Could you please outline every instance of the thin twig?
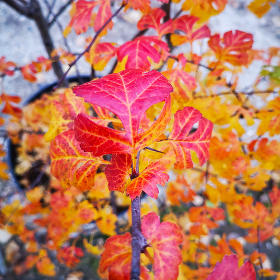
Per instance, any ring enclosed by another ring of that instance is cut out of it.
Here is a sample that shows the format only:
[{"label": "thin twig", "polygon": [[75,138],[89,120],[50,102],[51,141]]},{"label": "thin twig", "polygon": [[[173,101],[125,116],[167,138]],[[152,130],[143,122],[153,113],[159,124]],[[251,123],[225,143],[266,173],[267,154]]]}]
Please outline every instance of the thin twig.
[{"label": "thin twig", "polygon": [[[239,94],[251,96],[255,94],[275,94],[275,91],[271,90],[265,90],[261,91],[257,91],[243,92],[241,91],[237,93]],[[205,96],[195,96],[195,98],[208,98],[222,96],[234,94],[236,94],[235,92],[231,91],[224,91],[226,92],[222,92],[215,94],[213,94]]]},{"label": "thin twig", "polygon": [[156,152],[164,154],[166,153],[161,151],[148,147],[145,147],[144,149]]},{"label": "thin twig", "polygon": [[[257,230],[257,241],[258,253],[261,253],[261,248],[260,233],[260,228],[258,225]],[[259,259],[261,270],[263,270],[263,265],[261,257],[259,257]],[[260,276],[260,280],[263,280],[263,271]]]},{"label": "thin twig", "polygon": [[48,27],[50,27],[55,23],[57,19],[64,11],[69,5],[71,5],[74,0],[69,0],[68,2],[63,5],[55,15],[54,14],[52,20],[48,23]]},{"label": "thin twig", "polygon": [[88,52],[97,39],[99,35],[111,21],[112,19],[118,15],[120,11],[124,8],[126,4],[124,2],[119,8],[103,25],[96,33],[92,40],[82,53],[81,53],[77,56],[75,60],[68,65],[68,68],[59,81],[57,85],[54,89],[54,90],[60,87],[64,81],[67,75],[71,69],[86,52]]}]

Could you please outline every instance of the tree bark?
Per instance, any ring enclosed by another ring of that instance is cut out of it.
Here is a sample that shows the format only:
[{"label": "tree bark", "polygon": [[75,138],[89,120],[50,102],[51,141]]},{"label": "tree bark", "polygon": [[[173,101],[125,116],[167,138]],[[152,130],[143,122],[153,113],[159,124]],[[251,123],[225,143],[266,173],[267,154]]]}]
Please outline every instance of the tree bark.
[{"label": "tree bark", "polygon": [[[148,245],[146,240],[141,231],[141,201],[140,196],[132,200],[132,204],[131,208],[132,214],[132,240],[131,244],[132,248],[132,252],[131,273],[131,280],[139,280],[140,278],[140,274],[141,270],[140,261],[141,252],[144,252],[145,249]],[[132,167],[132,170],[131,179],[136,179],[139,175],[139,169],[140,151],[138,151],[136,160],[136,164],[135,171]]]},{"label": "tree bark", "polygon": [[[37,27],[39,31],[44,45],[49,57],[51,58],[51,54],[54,49],[55,49],[54,44],[49,31],[47,22],[43,15],[39,2],[36,0],[31,0],[32,17],[35,22]],[[59,61],[53,61],[52,64],[55,73],[58,79],[62,78],[63,72],[61,65]]]},{"label": "tree bark", "polygon": [[141,198],[137,197],[132,201],[132,230],[132,262],[131,267],[132,265],[131,272],[131,280],[139,280],[140,274],[140,263],[141,245],[139,241],[139,231],[141,234],[141,225],[140,204],[140,199]]},{"label": "tree bark", "polygon": [[[40,33],[41,38],[48,55],[50,59],[51,58],[51,54],[54,49],[55,49],[53,41],[49,31],[48,24],[42,12],[41,6],[37,0],[31,0],[30,3],[25,5],[21,4],[15,0],[3,0],[4,4],[5,3],[19,13],[34,21]],[[55,61],[53,62],[52,63],[53,69],[58,79],[59,79],[63,76],[63,71],[61,65],[59,61]]]}]

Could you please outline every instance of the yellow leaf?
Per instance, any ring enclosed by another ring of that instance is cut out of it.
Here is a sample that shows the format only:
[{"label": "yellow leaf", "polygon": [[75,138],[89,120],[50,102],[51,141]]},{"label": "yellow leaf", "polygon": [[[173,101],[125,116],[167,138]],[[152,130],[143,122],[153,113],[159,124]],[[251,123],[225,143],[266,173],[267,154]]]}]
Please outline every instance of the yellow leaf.
[{"label": "yellow leaf", "polygon": [[107,235],[111,236],[116,234],[115,227],[116,229],[116,223],[118,219],[117,219],[116,215],[112,213],[112,209],[109,206],[102,209],[98,212],[99,216],[99,217],[96,222],[97,225],[101,232]]},{"label": "yellow leaf", "polygon": [[270,9],[271,8],[270,3],[274,3],[277,1],[275,0],[254,0],[248,5],[248,9],[258,17],[260,18],[267,13]]},{"label": "yellow leaf", "polygon": [[1,161],[0,162],[0,178],[4,180],[8,180],[9,179],[9,175],[7,174],[5,170],[9,169],[8,168],[7,164]]},{"label": "yellow leaf", "polygon": [[88,242],[87,239],[83,239],[83,244],[86,250],[90,253],[94,255],[101,255],[101,254],[103,251],[103,249],[99,249],[101,248],[97,245],[93,245]]},{"label": "yellow leaf", "polygon": [[63,32],[63,36],[66,37],[68,36],[71,31],[72,27],[71,29],[71,26],[68,25],[64,30]]},{"label": "yellow leaf", "polygon": [[39,256],[39,260],[37,261],[36,266],[39,272],[43,275],[49,276],[53,276],[57,273],[55,272],[55,268],[54,264],[51,261],[47,255],[46,251],[44,250],[40,250]]},{"label": "yellow leaf", "polygon": [[118,73],[126,69],[125,68],[128,58],[128,55],[126,56],[121,60],[123,61],[118,61],[117,65],[114,70],[114,73]]}]

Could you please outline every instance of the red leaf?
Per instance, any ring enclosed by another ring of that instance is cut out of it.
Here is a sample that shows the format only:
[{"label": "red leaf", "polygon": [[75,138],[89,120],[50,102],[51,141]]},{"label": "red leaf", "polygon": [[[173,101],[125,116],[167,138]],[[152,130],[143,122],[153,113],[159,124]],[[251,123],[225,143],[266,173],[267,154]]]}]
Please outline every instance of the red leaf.
[{"label": "red leaf", "polygon": [[156,184],[164,185],[168,181],[169,177],[165,165],[168,163],[162,160],[154,162],[149,165],[142,171],[138,177],[134,179],[129,183],[130,179],[131,169],[132,160],[130,155],[126,154],[120,154],[118,155],[112,155],[112,159],[111,164],[106,167],[105,172],[107,178],[110,191],[116,190],[122,192],[126,191],[127,195],[132,199],[133,199],[137,196],[141,195],[142,191],[143,191],[153,198],[157,198],[159,192]]},{"label": "red leaf", "polygon": [[199,28],[194,28],[195,24],[198,20],[198,18],[193,16],[188,15],[184,15],[175,20],[173,24],[174,24],[174,29],[182,31],[186,34],[182,35],[176,35],[178,34],[173,35],[173,40],[172,40],[175,44],[176,45],[188,42],[192,42],[196,40],[210,37],[210,31],[207,25],[203,25],[203,26]]},{"label": "red leaf", "polygon": [[156,8],[151,10],[148,14],[144,15],[143,16],[138,23],[137,26],[139,30],[143,30],[148,28],[152,28],[156,30],[158,34],[159,38],[166,34],[172,32],[172,21],[170,20],[166,22],[162,23],[161,23],[163,20],[166,14],[163,10],[159,8]]},{"label": "red leaf", "polygon": [[98,4],[94,1],[92,1],[78,0],[76,4],[75,2],[75,7],[76,9],[72,18],[69,24],[69,26],[73,27],[76,33],[78,34],[82,33],[86,31],[90,25],[92,10]]},{"label": "red leaf", "polygon": [[[100,5],[100,6],[98,10],[97,15],[94,21],[94,30],[97,32],[105,23],[112,15],[111,9],[111,5],[110,0],[100,0],[96,2]],[[107,28],[109,27],[111,29],[113,25],[113,24],[111,21]]]},{"label": "red leaf", "polygon": [[126,136],[124,132],[116,130],[106,127],[100,125],[96,123],[92,120],[87,115],[83,114],[79,114],[74,122],[75,132],[76,139],[80,142],[80,145],[83,150],[87,152],[91,152],[95,156],[101,156],[107,154],[122,153],[126,153],[131,151],[129,140]]},{"label": "red leaf", "polygon": [[[195,151],[198,156],[199,161],[200,165],[204,164],[207,160],[209,156],[208,152],[209,146],[209,142],[213,128],[213,124],[208,120],[203,117],[199,111],[191,107],[185,107],[184,109],[176,112],[174,122],[173,129],[170,135],[168,140],[160,142],[162,143],[167,142],[171,144],[176,155],[176,162],[175,167],[180,169],[193,167],[193,164],[191,156],[191,150]],[[191,130],[196,123],[198,124],[198,128],[195,132],[191,133]]]},{"label": "red leaf", "polygon": [[167,99],[163,108],[160,115],[156,121],[146,130],[142,133],[137,136],[139,137],[136,137],[135,141],[137,144],[137,150],[139,150],[150,145],[158,139],[164,131],[171,118],[171,98],[170,95]]},{"label": "red leaf", "polygon": [[105,172],[108,182],[109,190],[112,191],[117,191],[124,192],[126,187],[126,184],[130,178],[130,174],[129,170],[131,170],[131,166],[132,162],[131,157],[129,154],[115,154],[117,155],[112,155],[111,165],[106,166]]},{"label": "red leaf", "polygon": [[238,260],[236,255],[229,255],[231,256],[225,255],[221,263],[217,263],[213,271],[207,278],[207,280],[229,280],[227,279],[236,280],[255,280],[256,278],[256,274],[253,265],[248,261],[244,263],[241,267],[238,267]]},{"label": "red leaf", "polygon": [[107,269],[109,275],[108,279],[130,279],[131,261],[131,237],[130,233],[125,233],[127,234],[113,236],[107,239],[104,248],[104,252],[102,253],[99,268],[99,272],[104,273]]},{"label": "red leaf", "polygon": [[173,280],[177,279],[178,275],[178,267],[182,260],[180,247],[178,246],[182,243],[183,237],[181,230],[177,225],[171,222],[166,222],[160,223],[160,217],[155,213],[149,213],[142,218],[142,232],[148,242],[154,250],[154,261],[153,268],[155,275],[155,279],[160,280],[166,279]]},{"label": "red leaf", "polygon": [[[101,256],[99,267],[99,271],[102,275],[107,276],[106,279],[117,280],[131,280],[131,257],[132,253],[131,244],[131,233],[127,233],[123,235],[116,235],[111,237],[106,240],[104,247],[104,251]],[[141,265],[141,272],[140,279],[145,280],[149,280],[150,278],[146,268]]]},{"label": "red leaf", "polygon": [[[143,115],[148,108],[153,105],[166,99],[172,90],[172,87],[167,80],[161,73],[154,71],[146,72],[146,73],[139,70],[132,69],[130,70],[125,70],[116,74],[111,74],[104,77],[90,82],[74,88],[74,92],[79,96],[83,97],[85,101],[96,105],[104,107],[117,115],[122,122],[127,136],[132,147],[133,146],[135,137],[139,135],[139,126]],[[107,133],[121,136],[121,132],[115,131],[108,128],[103,130],[103,134]],[[93,142],[85,144],[87,142],[92,141],[87,133],[89,138],[84,140],[83,146],[93,146],[97,144]],[[108,147],[104,147],[112,153],[114,152]],[[91,129],[88,127],[84,127],[84,131]],[[87,122],[87,126],[91,124],[89,120]],[[83,141],[82,137],[79,137],[79,133],[77,133],[78,137]],[[121,151],[116,152],[125,152],[125,148]],[[101,127],[98,133],[101,133]],[[121,141],[127,145],[124,140]]]},{"label": "red leaf", "polygon": [[160,40],[156,37],[152,36],[141,36],[132,41],[129,41],[119,47],[117,55],[119,61],[123,60],[127,56],[128,56],[126,64],[126,69],[140,69],[144,71],[150,70],[151,62],[147,59],[150,58],[154,62],[158,64],[162,61],[161,60],[166,58],[168,54],[168,46],[165,42]]},{"label": "red leaf", "polygon": [[158,197],[159,190],[158,192],[157,184],[163,185],[167,182],[169,178],[164,162],[159,160],[159,161],[154,162],[147,166],[140,174],[137,178],[133,179],[131,183],[127,186],[127,193],[130,197],[132,200],[136,197],[141,195],[142,191],[142,190],[150,196],[154,198]]},{"label": "red leaf", "polygon": [[94,68],[95,70],[102,71],[110,60],[116,55],[116,48],[113,43],[105,42],[101,43],[98,43],[95,47],[95,45],[90,49],[90,53],[88,54],[87,58]]},{"label": "red leaf", "polygon": [[218,60],[228,62],[236,66],[240,65],[244,65],[248,64],[249,60],[249,56],[248,51],[252,49],[253,41],[253,35],[242,31],[236,30],[235,32],[229,31],[225,33],[222,39],[221,39],[219,34],[216,34],[211,37],[208,43],[210,48],[214,51]]}]

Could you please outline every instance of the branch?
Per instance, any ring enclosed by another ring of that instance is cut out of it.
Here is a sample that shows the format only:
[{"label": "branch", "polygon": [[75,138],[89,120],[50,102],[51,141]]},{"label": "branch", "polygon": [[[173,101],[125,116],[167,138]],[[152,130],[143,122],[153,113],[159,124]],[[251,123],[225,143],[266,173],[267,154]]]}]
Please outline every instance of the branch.
[{"label": "branch", "polygon": [[[207,66],[200,63],[196,63],[192,60],[186,60],[187,63],[199,66],[200,67],[204,68],[210,71],[213,71],[214,69],[215,68],[211,68]],[[170,55],[170,56],[167,57],[173,59],[177,61],[178,61],[178,58],[175,56]]]},{"label": "branch", "polygon": [[[145,252],[144,251],[147,246],[147,242],[141,231],[141,223],[140,202],[140,197],[136,197],[132,202],[132,208],[131,206],[132,216],[132,253],[131,274],[131,280],[139,280],[140,274],[140,258],[141,252]],[[137,157],[135,171],[132,167],[132,172],[131,179],[137,178],[139,175],[139,168],[140,150],[137,155]]]},{"label": "branch", "polygon": [[59,81],[57,85],[54,89],[54,90],[61,86],[65,79],[67,75],[71,69],[79,60],[86,52],[88,52],[97,39],[99,35],[111,21],[112,19],[118,15],[121,10],[125,7],[126,3],[123,3],[119,8],[103,25],[96,33],[92,40],[82,53],[81,53],[77,56],[75,60],[68,65],[68,68]]},{"label": "branch", "polygon": [[62,6],[61,7],[58,12],[55,15],[54,14],[52,19],[48,24],[49,29],[56,21],[58,17],[62,14],[69,5],[71,5],[74,0],[67,0],[69,1]]},{"label": "branch", "polygon": [[[243,92],[241,91],[237,93],[239,94],[245,95],[252,96],[256,94],[274,94],[277,92],[273,90],[259,90],[261,91],[255,90],[257,91]],[[232,91],[224,91],[226,92],[222,92],[215,94],[208,95],[202,96],[195,96],[195,98],[208,98],[222,96],[227,95],[236,94],[236,92]]]},{"label": "branch", "polygon": [[30,17],[29,15],[28,6],[24,6],[19,3],[15,0],[3,0],[4,4],[5,3],[13,9],[17,11],[19,13],[28,17]]}]

